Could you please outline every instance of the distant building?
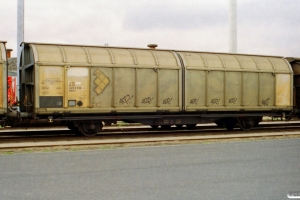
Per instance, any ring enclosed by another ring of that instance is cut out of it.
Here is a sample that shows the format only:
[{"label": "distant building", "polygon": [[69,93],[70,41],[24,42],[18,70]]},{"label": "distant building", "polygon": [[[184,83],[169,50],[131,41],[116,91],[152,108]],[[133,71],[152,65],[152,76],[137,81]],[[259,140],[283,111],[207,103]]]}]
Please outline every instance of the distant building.
[{"label": "distant building", "polygon": [[17,72],[17,58],[15,57],[11,58],[8,58],[8,71],[13,72]]},{"label": "distant building", "polygon": [[14,50],[10,49],[6,49],[6,54],[8,67],[8,71],[11,72],[17,72],[17,58],[15,57],[11,58],[11,52]]}]

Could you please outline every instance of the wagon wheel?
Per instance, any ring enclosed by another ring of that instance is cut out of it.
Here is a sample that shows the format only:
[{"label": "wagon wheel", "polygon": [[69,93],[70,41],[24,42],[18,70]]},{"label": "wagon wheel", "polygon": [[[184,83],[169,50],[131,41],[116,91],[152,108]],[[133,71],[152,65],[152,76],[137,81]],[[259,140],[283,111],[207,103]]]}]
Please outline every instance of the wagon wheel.
[{"label": "wagon wheel", "polygon": [[154,129],[156,129],[160,126],[157,125],[149,125]]},{"label": "wagon wheel", "polygon": [[82,135],[80,131],[79,132],[78,127],[75,127],[74,123],[72,121],[68,121],[67,123],[66,121],[66,124],[69,130],[70,129],[74,134],[80,136],[78,135]]},{"label": "wagon wheel", "polygon": [[6,125],[11,126],[15,126],[19,124],[20,123],[20,119],[9,119],[6,121]]},{"label": "wagon wheel", "polygon": [[70,128],[70,130],[74,129],[75,126],[74,125],[72,121],[67,122],[66,124],[69,130]]},{"label": "wagon wheel", "polygon": [[73,123],[74,122],[69,121],[71,122],[67,122],[67,126],[69,130],[70,129],[74,134],[78,136],[81,135],[82,135],[80,131],[79,132],[78,127],[75,127]]},{"label": "wagon wheel", "polygon": [[256,118],[246,117],[242,118],[239,118],[238,120],[238,124],[241,129],[245,131],[248,131],[252,129],[255,125],[257,121]]},{"label": "wagon wheel", "polygon": [[225,127],[224,121],[222,120],[219,120],[215,121],[215,123],[218,127],[223,128]]},{"label": "wagon wheel", "polygon": [[196,127],[196,124],[187,124],[187,126],[186,124],[187,128],[191,129]]},{"label": "wagon wheel", "polygon": [[258,126],[260,122],[261,122],[263,117],[257,117],[255,121],[255,125],[253,126]]},{"label": "wagon wheel", "polygon": [[79,127],[74,127],[70,129],[76,136],[82,136],[83,135],[78,128]]},{"label": "wagon wheel", "polygon": [[102,126],[101,125],[103,124],[93,123],[82,123],[79,127],[78,125],[78,129],[82,135],[90,137],[94,136],[101,130]]},{"label": "wagon wheel", "polygon": [[224,121],[225,128],[229,131],[233,130],[235,128],[237,124],[237,120],[234,118],[225,118]]},{"label": "wagon wheel", "polygon": [[164,129],[170,129],[171,125],[161,125],[161,128]]}]

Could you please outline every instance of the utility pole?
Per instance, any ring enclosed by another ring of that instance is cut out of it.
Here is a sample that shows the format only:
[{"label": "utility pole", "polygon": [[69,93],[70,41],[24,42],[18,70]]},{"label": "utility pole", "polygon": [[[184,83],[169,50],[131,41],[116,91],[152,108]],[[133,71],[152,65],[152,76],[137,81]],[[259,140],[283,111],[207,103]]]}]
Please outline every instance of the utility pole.
[{"label": "utility pole", "polygon": [[[19,68],[21,61],[21,53],[23,49],[24,35],[24,0],[18,0],[17,5],[17,93],[17,98],[19,101],[20,80]],[[18,106],[18,110],[19,112],[19,108]]]}]

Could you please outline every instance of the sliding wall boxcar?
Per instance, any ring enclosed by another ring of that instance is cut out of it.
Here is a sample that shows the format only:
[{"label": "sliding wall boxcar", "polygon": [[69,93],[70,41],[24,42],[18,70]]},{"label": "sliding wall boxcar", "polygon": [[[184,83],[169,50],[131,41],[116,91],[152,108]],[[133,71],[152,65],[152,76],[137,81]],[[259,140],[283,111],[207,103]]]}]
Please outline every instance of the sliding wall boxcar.
[{"label": "sliding wall boxcar", "polygon": [[294,75],[294,99],[295,113],[298,113],[299,116],[300,106],[300,58],[294,57],[289,57],[287,58],[286,58],[290,63],[292,67]]},{"label": "sliding wall boxcar", "polygon": [[190,111],[260,111],[284,110],[291,111],[293,103],[292,101],[293,85],[293,76],[291,66],[284,58],[267,56],[245,55],[220,54],[216,53],[184,52],[180,52],[185,68],[185,110]]},{"label": "sliding wall boxcar", "polygon": [[6,113],[7,109],[7,63],[6,52],[5,43],[7,42],[0,41],[0,89],[1,93],[0,98],[0,115],[2,115]]},{"label": "sliding wall boxcar", "polygon": [[[127,113],[138,112],[155,112],[159,110],[174,112],[179,112],[182,108],[182,72],[179,60],[176,54],[172,51],[147,49],[104,47],[69,45],[38,44],[25,44],[24,57],[30,59],[23,66],[23,82],[24,86],[28,82],[32,83],[32,88],[27,87],[22,97],[27,103],[27,107],[32,105],[36,114],[50,114],[54,112],[62,113],[66,112],[82,114],[91,113],[97,114],[115,112]],[[31,65],[34,70],[29,70]]]}]

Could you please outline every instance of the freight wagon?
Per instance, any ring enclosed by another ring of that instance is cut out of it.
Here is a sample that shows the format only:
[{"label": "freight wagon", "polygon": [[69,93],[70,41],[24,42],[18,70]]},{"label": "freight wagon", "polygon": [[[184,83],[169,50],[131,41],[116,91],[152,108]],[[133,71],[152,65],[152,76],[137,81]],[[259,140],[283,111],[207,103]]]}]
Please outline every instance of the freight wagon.
[{"label": "freight wagon", "polygon": [[263,116],[293,116],[293,73],[290,63],[283,57],[235,54],[166,50],[160,49],[126,48],[102,46],[64,45],[59,44],[25,43],[21,58],[20,71],[20,112],[11,112],[7,113],[8,119],[17,117],[34,120],[60,121],[75,132],[88,136],[92,136],[98,133],[104,124],[110,124],[119,120],[130,122],[137,122],[155,127],[169,128],[171,125],[193,127],[199,123],[213,122],[230,130],[238,124],[241,129],[249,130],[261,120]]},{"label": "freight wagon", "polygon": [[293,84],[294,92],[294,107],[293,112],[294,114],[299,116],[300,106],[300,58],[291,57],[287,57],[286,60],[288,60],[291,65],[293,72],[294,76],[293,74],[294,80]]},{"label": "freight wagon", "polygon": [[6,42],[2,41],[0,41],[0,93],[1,91],[0,100],[0,125],[4,123],[5,119],[4,119],[7,112],[7,63],[6,54],[6,50],[5,46]]}]

